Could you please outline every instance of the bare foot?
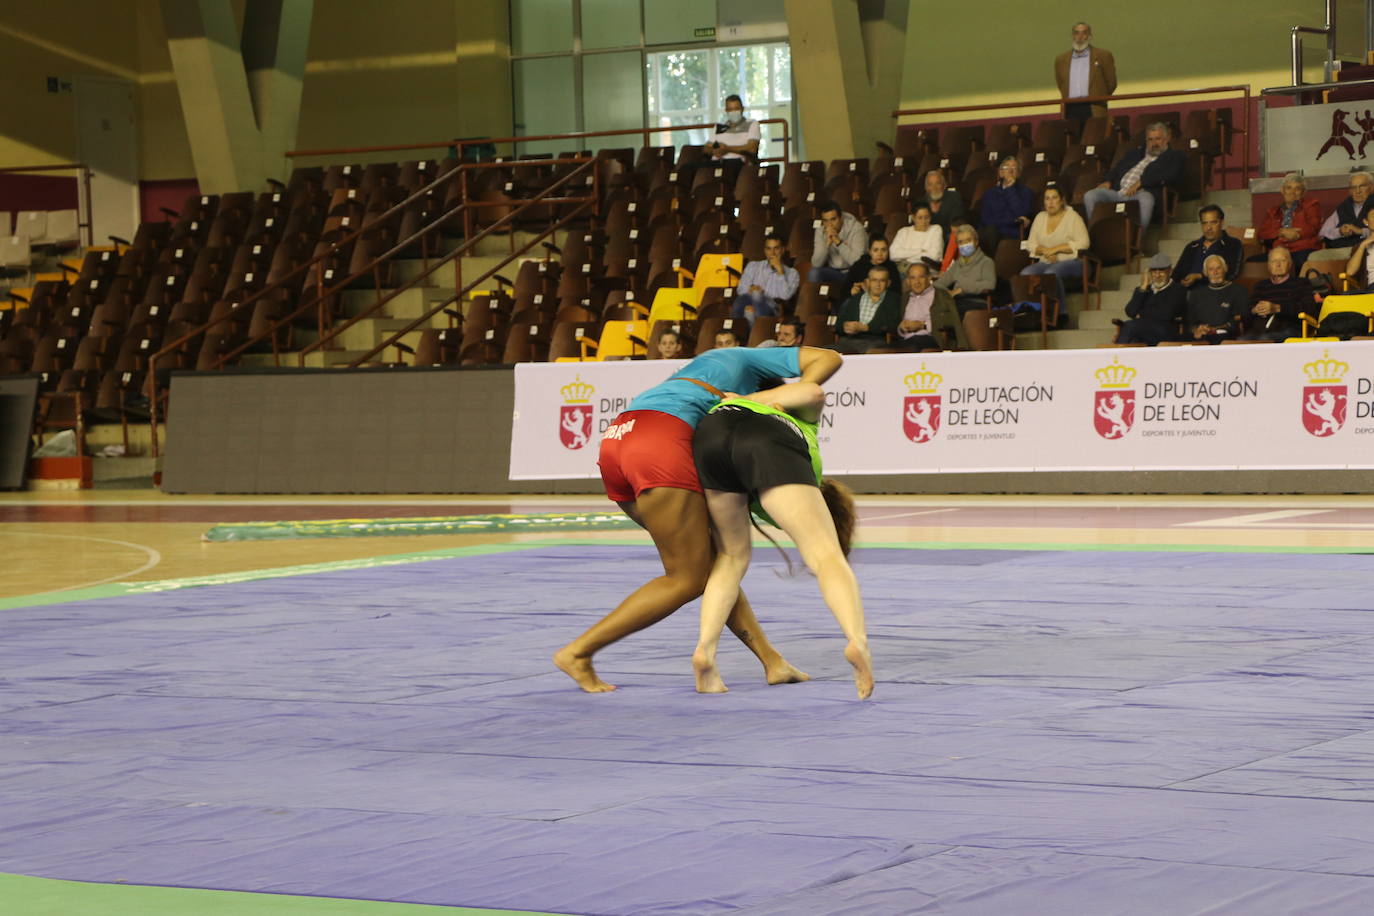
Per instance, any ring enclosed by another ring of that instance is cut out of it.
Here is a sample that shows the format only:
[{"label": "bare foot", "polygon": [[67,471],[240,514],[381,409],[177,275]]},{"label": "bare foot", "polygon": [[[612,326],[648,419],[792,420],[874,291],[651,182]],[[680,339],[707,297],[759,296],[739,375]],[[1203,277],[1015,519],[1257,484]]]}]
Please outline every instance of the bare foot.
[{"label": "bare foot", "polygon": [[574,680],[581,689],[590,693],[608,692],[617,689],[614,685],[604,682],[597,676],[590,659],[576,656],[568,646],[553,654],[553,661],[556,666]]},{"label": "bare foot", "polygon": [[773,685],[804,682],[810,679],[809,674],[779,658],[778,662],[765,668],[766,681],[769,685]]},{"label": "bare foot", "polygon": [[851,665],[854,671],[854,676],[857,692],[860,699],[866,699],[873,693],[874,683],[871,664],[871,657],[866,645],[861,646],[850,642],[844,651],[845,658]]},{"label": "bare foot", "polygon": [[696,690],[700,693],[721,693],[728,692],[728,688],[723,681],[716,666],[715,659],[709,657],[700,650],[693,652],[692,661],[696,683]]}]

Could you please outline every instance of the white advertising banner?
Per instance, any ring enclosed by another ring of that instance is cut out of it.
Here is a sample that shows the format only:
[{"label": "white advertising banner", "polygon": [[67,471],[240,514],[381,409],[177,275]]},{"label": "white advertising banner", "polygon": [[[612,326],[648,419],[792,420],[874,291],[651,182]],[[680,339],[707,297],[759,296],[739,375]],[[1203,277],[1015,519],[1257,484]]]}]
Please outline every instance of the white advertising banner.
[{"label": "white advertising banner", "polygon": [[1344,173],[1353,168],[1369,168],[1374,162],[1374,102],[1360,101],[1315,105],[1267,108],[1264,113],[1265,167],[1266,172]]},{"label": "white advertising banner", "polygon": [[[993,353],[949,353],[850,357],[827,385],[827,406],[819,434],[827,474],[978,472],[1281,469],[1374,469],[1374,342],[1329,343]],[[512,480],[595,477],[600,434],[637,393],[670,376],[683,362],[521,364],[516,367],[510,474]]]}]

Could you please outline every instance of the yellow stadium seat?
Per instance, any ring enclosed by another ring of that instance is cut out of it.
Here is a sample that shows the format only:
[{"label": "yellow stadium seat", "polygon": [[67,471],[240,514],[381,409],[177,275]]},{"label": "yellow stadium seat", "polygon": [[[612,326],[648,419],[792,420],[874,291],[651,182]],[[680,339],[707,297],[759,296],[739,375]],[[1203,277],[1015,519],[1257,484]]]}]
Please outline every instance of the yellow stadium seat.
[{"label": "yellow stadium seat", "polygon": [[1367,319],[1367,333],[1374,333],[1374,294],[1358,294],[1356,295],[1330,295],[1324,300],[1319,315],[1315,318],[1306,312],[1300,313],[1299,317],[1302,323],[1302,337],[1289,340],[1324,340],[1340,338],[1315,338],[1308,335],[1316,332],[1322,321],[1331,315],[1341,313],[1352,313],[1362,315]]},{"label": "yellow stadium seat", "polygon": [[695,319],[697,308],[701,303],[702,291],[696,288],[680,288],[662,287],[656,292],[648,318],[650,326],[658,320],[679,321]]},{"label": "yellow stadium seat", "polygon": [[699,290],[713,287],[726,288],[736,286],[744,267],[744,259],[741,253],[720,254],[708,253],[702,255],[694,274],[691,274],[693,288]]}]

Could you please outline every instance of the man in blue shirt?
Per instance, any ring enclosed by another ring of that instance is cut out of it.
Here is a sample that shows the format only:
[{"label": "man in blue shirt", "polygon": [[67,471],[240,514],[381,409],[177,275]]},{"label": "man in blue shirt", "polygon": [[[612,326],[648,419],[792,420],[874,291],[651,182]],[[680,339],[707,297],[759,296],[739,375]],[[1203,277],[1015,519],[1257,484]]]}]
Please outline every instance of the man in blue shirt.
[{"label": "man in blue shirt", "polygon": [[789,300],[796,296],[800,282],[799,272],[782,261],[786,254],[784,242],[779,235],[768,235],[764,242],[764,260],[748,262],[739,280],[734,300],[733,317],[750,319],[778,315],[777,302]]}]

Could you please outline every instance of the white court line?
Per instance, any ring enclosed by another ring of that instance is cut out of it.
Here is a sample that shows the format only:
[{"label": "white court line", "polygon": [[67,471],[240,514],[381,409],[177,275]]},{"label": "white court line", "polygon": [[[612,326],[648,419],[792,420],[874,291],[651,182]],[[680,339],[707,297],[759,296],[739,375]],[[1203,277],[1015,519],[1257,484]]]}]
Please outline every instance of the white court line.
[{"label": "white court line", "polygon": [[[1232,516],[1216,519],[1176,523],[1173,527],[1260,527],[1279,520],[1332,512],[1333,509],[1304,509],[1300,510],[1283,510]],[[1271,527],[1293,527],[1290,525],[1268,526]]]},{"label": "white court line", "polygon": [[947,513],[959,511],[959,508],[941,508],[920,511],[916,511],[879,516],[864,516],[859,519],[860,522],[866,523],[881,520],[888,520],[898,518],[929,515]]},{"label": "white court line", "polygon": [[35,593],[42,595],[92,587],[134,576],[153,568],[161,562],[161,555],[156,549],[136,543],[112,539],[79,535],[44,534],[28,532],[0,531],[0,535],[9,535],[26,538],[37,537],[91,541],[120,545],[143,551],[150,558],[143,565],[134,570],[96,580]]}]

